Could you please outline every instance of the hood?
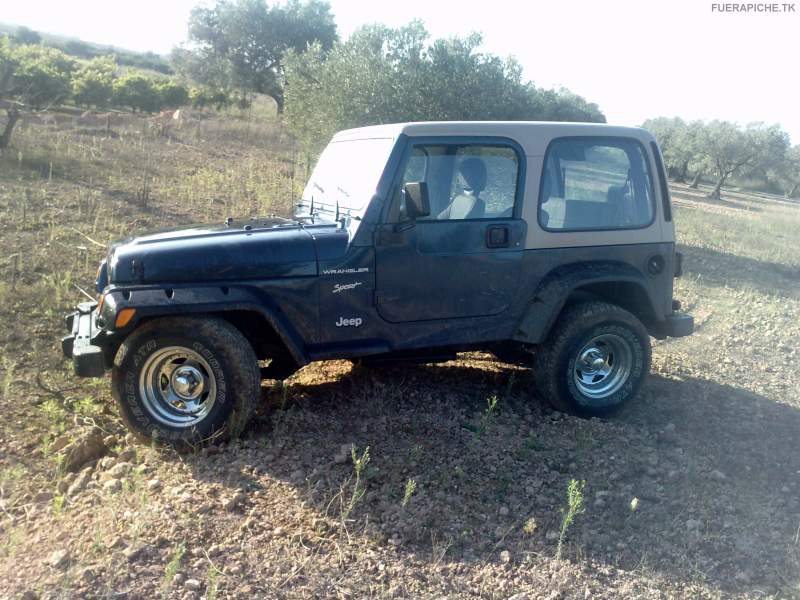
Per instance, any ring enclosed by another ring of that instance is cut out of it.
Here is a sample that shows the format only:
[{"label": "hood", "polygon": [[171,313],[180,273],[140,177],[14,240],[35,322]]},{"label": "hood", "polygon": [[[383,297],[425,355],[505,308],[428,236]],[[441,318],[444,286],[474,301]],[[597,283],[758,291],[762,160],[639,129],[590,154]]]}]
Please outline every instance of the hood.
[{"label": "hood", "polygon": [[110,283],[174,283],[258,279],[297,276],[312,276],[317,274],[317,259],[314,239],[307,228],[295,221],[278,218],[233,221],[229,219],[223,226],[199,226],[162,232],[124,240],[113,245],[108,258]]}]

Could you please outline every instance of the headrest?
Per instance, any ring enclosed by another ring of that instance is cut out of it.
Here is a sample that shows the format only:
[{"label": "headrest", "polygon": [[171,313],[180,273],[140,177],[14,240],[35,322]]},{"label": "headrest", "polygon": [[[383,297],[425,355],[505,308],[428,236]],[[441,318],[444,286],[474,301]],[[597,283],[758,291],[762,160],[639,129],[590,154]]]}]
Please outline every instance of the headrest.
[{"label": "headrest", "polygon": [[467,184],[473,191],[478,192],[485,190],[487,179],[487,172],[485,164],[480,158],[471,157],[463,160],[459,166],[459,171]]}]

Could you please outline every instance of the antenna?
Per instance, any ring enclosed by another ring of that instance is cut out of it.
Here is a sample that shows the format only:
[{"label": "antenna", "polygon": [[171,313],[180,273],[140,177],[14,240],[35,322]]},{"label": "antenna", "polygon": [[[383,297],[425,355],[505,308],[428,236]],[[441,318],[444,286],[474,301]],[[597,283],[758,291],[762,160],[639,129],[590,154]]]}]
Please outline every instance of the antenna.
[{"label": "antenna", "polygon": [[335,221],[338,221],[339,219],[339,202],[337,197],[335,207]]}]

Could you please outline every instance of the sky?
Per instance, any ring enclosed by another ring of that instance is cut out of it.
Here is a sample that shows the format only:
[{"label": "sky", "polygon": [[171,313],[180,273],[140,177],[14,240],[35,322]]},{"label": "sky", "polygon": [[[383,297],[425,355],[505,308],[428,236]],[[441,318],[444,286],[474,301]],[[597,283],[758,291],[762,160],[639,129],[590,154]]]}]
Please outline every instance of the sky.
[{"label": "sky", "polygon": [[[524,77],[543,87],[564,86],[598,104],[610,123],[636,126],[649,117],[679,116],[685,119],[724,119],[744,124],[756,121],[781,124],[791,135],[794,144],[800,143],[800,80],[796,79],[800,50],[800,0],[776,3],[777,12],[720,12],[721,0],[548,0],[330,0],[342,38],[364,23],[382,22],[396,27],[416,18],[424,21],[433,38],[481,32],[484,37],[483,51],[517,58],[524,67]],[[129,49],[165,53],[186,39],[186,20],[197,0],[23,0],[0,0],[0,21]]]}]

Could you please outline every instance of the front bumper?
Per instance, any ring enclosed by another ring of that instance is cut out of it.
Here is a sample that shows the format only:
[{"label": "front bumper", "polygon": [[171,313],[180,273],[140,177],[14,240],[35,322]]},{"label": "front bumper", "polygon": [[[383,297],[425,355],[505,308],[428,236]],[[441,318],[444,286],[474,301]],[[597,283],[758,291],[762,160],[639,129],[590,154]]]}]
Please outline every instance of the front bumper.
[{"label": "front bumper", "polygon": [[105,354],[101,343],[105,336],[105,331],[96,324],[96,312],[97,302],[88,302],[77,305],[77,310],[65,316],[65,324],[70,334],[61,339],[62,351],[66,358],[72,358],[75,374],[80,377],[101,377],[105,374],[106,366]]}]

